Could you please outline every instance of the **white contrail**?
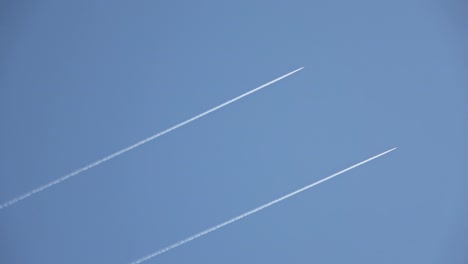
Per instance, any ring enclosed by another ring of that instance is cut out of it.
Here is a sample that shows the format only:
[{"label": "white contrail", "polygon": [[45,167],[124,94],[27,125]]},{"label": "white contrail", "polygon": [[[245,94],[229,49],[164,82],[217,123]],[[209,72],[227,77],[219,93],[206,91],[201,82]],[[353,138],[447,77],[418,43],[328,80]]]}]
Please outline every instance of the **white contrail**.
[{"label": "white contrail", "polygon": [[151,136],[132,145],[118,151],[92,163],[81,168],[68,174],[49,183],[39,187],[29,192],[28,192],[0,205],[0,210],[5,208],[31,196],[64,181],[85,171],[89,169],[99,165],[126,152],[138,147],[150,141],[181,127],[198,119],[213,112],[230,104],[240,99],[260,90],[293,74],[303,69],[304,67],[295,70],[273,80],[249,91],[243,94],[225,102],[202,113],[178,124],[163,131]]},{"label": "white contrail", "polygon": [[284,200],[315,186],[328,180],[352,169],[364,164],[370,161],[386,154],[396,149],[395,147],[365,160],[349,167],[327,177],[313,183],[295,191],[274,200],[249,211],[217,225],[203,231],[171,245],[132,262],[131,264],[138,264],[157,256],[191,241],[207,234],[223,227],[239,220],[247,216],[255,213],[273,205]]}]

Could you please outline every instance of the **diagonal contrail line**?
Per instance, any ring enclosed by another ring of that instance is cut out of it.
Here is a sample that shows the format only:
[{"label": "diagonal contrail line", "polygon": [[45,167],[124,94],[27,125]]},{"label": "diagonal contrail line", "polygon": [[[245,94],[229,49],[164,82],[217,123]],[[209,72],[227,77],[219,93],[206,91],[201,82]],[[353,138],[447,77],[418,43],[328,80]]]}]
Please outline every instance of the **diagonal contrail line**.
[{"label": "diagonal contrail line", "polygon": [[171,245],[132,262],[131,264],[137,264],[141,263],[166,252],[182,245],[205,235],[239,220],[245,217],[258,212],[264,209],[311,188],[319,184],[329,180],[341,174],[353,169],[390,152],[397,148],[395,147],[358,163],[322,179],[304,187],[283,196],[247,212],[233,218],[222,223],[207,229],[203,231]]},{"label": "diagonal contrail line", "polygon": [[245,97],[264,88],[289,76],[303,69],[304,67],[295,70],[273,80],[249,91],[232,99],[225,102],[202,113],[184,121],[165,130],[149,137],[134,144],[118,151],[94,162],[87,165],[66,175],[30,191],[0,205],[0,210],[12,205],[31,196],[47,189],[68,179],[118,156],[123,154],[148,142],[164,135],[183,126],[192,122],[213,112]]}]

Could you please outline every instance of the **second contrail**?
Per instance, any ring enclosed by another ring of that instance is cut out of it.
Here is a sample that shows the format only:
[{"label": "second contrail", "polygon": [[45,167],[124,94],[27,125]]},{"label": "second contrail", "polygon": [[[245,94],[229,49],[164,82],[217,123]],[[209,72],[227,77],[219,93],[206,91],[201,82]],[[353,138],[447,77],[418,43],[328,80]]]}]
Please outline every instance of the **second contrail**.
[{"label": "second contrail", "polygon": [[293,196],[302,192],[319,184],[331,179],[341,174],[353,169],[370,161],[386,154],[396,149],[395,147],[358,163],[313,183],[283,196],[247,212],[233,218],[222,223],[207,229],[203,231],[171,245],[139,259],[130,264],[139,264],[150,259],[166,252],[182,245],[205,235],[239,220],[245,217],[255,213],[273,205]]},{"label": "second contrail", "polygon": [[101,164],[107,161],[125,153],[142,145],[152,140],[162,136],[170,132],[194,121],[213,112],[245,97],[264,88],[289,76],[303,69],[304,67],[295,70],[273,80],[249,91],[243,94],[225,102],[202,113],[184,121],[165,130],[149,137],[134,144],[118,151],[92,163],[85,166],[66,175],[33,190],[17,197],[0,205],[0,210],[12,205],[33,195],[43,191],[72,177],[77,175],[85,171]]}]

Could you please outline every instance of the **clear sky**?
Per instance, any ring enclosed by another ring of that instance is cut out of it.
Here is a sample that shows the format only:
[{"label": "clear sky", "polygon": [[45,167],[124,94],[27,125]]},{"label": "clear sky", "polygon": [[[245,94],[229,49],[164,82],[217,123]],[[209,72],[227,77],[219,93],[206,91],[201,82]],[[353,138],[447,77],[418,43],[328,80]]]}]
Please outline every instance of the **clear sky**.
[{"label": "clear sky", "polygon": [[437,263],[463,264],[468,262],[468,74],[468,5],[461,0],[323,1],[0,1],[0,204],[158,132],[304,65],[305,69],[257,93],[12,206],[0,210],[0,263],[127,263],[395,146],[396,151],[249,217],[148,261],[154,263]]}]

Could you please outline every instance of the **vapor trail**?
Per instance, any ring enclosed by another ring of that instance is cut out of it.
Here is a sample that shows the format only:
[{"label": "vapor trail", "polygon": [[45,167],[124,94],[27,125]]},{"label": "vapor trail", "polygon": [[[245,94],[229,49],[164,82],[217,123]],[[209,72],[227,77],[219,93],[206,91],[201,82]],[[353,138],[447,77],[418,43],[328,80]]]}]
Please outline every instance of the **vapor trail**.
[{"label": "vapor trail", "polygon": [[233,218],[222,223],[207,229],[203,231],[171,245],[132,262],[131,264],[138,264],[148,260],[159,255],[182,245],[198,238],[223,227],[228,225],[241,219],[247,216],[255,213],[291,197],[304,191],[317,185],[333,178],[352,169],[364,164],[370,161],[386,154],[396,149],[395,147],[358,163],[340,171],[327,177],[313,183],[295,191],[267,203],[247,212]]},{"label": "vapor trail", "polygon": [[134,144],[118,151],[92,163],[83,167],[64,176],[28,192],[0,205],[0,210],[5,208],[31,196],[47,189],[70,178],[79,174],[89,169],[99,165],[124,153],[140,146],[152,140],[162,136],[185,125],[194,121],[213,112],[245,97],[264,88],[289,76],[303,69],[304,67],[295,70],[273,80],[249,91],[243,94],[225,102],[202,113],[165,130],[149,137]]}]

